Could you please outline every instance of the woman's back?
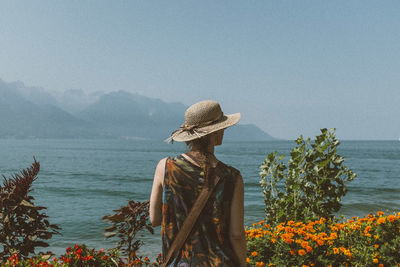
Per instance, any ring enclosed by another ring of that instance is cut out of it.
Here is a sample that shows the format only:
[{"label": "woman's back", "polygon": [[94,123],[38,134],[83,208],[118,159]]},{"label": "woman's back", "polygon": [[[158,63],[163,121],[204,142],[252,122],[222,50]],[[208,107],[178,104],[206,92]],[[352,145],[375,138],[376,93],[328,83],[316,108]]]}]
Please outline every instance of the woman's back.
[{"label": "woman's back", "polygon": [[[169,266],[238,266],[239,264],[231,244],[229,235],[232,198],[236,180],[240,173],[234,168],[219,162],[215,170],[215,175],[219,176],[220,180],[201,214],[177,257],[171,261]],[[202,168],[192,163],[181,155],[166,159],[162,201],[162,227],[163,255],[166,255],[172,243],[179,231],[187,215],[190,211],[200,192],[204,184],[204,173]]]}]

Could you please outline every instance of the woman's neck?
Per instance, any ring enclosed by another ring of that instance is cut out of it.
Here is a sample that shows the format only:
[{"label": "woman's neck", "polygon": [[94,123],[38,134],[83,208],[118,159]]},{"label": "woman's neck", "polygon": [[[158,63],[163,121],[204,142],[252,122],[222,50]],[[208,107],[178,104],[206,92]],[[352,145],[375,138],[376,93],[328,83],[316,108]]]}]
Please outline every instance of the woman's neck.
[{"label": "woman's neck", "polygon": [[192,148],[190,151],[190,152],[195,153],[207,153],[214,154],[214,146],[210,145],[212,146],[208,146],[206,149],[194,146]]},{"label": "woman's neck", "polygon": [[208,157],[208,162],[210,163],[212,167],[216,167],[218,160],[215,156],[212,149],[212,152],[201,150],[199,150],[193,149],[186,153],[187,156],[183,155],[183,156],[196,165],[201,166],[207,159]]}]

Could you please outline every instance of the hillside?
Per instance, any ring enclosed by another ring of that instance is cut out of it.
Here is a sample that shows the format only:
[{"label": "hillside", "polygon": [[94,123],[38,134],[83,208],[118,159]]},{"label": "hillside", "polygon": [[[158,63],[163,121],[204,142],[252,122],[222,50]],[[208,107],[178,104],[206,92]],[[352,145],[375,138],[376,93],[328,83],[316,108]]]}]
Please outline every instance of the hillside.
[{"label": "hillside", "polygon": [[[0,137],[5,138],[118,138],[131,138],[163,140],[169,136],[171,132],[180,126],[184,120],[184,113],[187,107],[181,103],[168,103],[161,100],[123,91],[119,91],[98,95],[92,99],[84,99],[78,104],[77,97],[69,99],[77,101],[73,103],[66,103],[67,96],[61,97],[62,102],[41,88],[27,87],[22,82],[8,83],[0,80]],[[275,140],[270,135],[264,132],[255,125],[243,125],[239,124],[226,131],[225,139],[232,141],[252,141]],[[70,111],[66,109],[72,107]],[[83,93],[79,92],[83,97]]]}]

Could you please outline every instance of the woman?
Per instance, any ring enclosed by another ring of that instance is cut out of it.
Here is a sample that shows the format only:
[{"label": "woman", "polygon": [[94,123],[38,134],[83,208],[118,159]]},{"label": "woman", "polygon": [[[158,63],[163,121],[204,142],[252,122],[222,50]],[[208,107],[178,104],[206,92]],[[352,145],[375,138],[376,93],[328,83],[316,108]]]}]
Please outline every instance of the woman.
[{"label": "woman", "polygon": [[[156,168],[150,200],[150,219],[153,226],[157,226],[161,224],[162,246],[164,258],[204,185],[219,176],[219,180],[206,204],[184,244],[175,258],[171,259],[168,266],[245,266],[246,250],[244,227],[244,190],[242,177],[238,170],[219,161],[214,154],[214,147],[222,144],[224,129],[238,123],[241,114],[224,115],[219,104],[215,101],[208,100],[196,103],[187,109],[185,115],[185,122],[177,131],[173,132],[169,140],[174,141],[185,142],[191,151],[180,155],[161,159]],[[212,177],[203,173],[209,173],[209,168],[213,168]]]}]

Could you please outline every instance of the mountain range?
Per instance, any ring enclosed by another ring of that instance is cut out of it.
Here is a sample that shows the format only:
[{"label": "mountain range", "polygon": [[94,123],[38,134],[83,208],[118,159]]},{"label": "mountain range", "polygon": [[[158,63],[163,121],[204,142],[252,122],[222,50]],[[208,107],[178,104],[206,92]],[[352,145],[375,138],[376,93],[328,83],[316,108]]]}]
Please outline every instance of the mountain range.
[{"label": "mountain range", "polygon": [[[98,92],[88,95],[81,89],[66,90],[63,94],[54,95],[41,88],[25,86],[22,82],[7,83],[0,79],[0,138],[114,138],[155,139],[162,140],[169,136],[172,131],[180,126],[184,120],[184,112],[188,107],[181,103],[168,103],[161,100],[123,91],[117,91],[109,93]],[[253,124],[244,125],[239,124],[226,131],[224,139],[234,141],[262,141],[275,139]]]}]

